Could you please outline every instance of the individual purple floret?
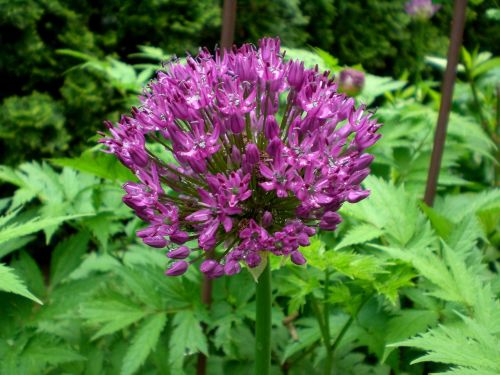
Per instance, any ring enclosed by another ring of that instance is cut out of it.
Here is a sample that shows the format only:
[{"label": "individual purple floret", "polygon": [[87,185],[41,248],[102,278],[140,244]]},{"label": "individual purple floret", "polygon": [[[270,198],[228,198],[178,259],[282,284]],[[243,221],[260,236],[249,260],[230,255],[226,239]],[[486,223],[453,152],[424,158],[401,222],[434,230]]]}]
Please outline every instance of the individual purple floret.
[{"label": "individual purple floret", "polygon": [[417,19],[422,20],[428,20],[440,9],[441,5],[432,3],[432,0],[411,0],[405,4],[405,9],[407,14]]},{"label": "individual purple floret", "polygon": [[[269,253],[290,258],[293,263],[301,265],[307,262],[300,250],[318,230],[335,230],[341,219],[337,212],[344,202],[358,202],[370,194],[359,185],[368,174],[373,157],[364,151],[381,137],[377,132],[380,125],[363,106],[356,108],[354,99],[337,91],[337,84],[326,73],[304,68],[304,64],[298,61],[284,62],[279,39],[266,38],[259,42],[259,49],[247,44],[221,55],[219,50],[214,56],[202,49],[197,57],[188,57],[185,66],[173,61],[150,82],[141,98],[142,106],[133,109],[130,117],[124,116],[118,124],[106,123],[111,134],[99,141],[138,177],[138,182],[127,182],[123,187],[126,193],[122,200],[148,225],[136,233],[148,246],[168,249],[166,256],[173,261],[165,274],[172,276],[182,275],[196,259],[204,258],[199,269],[210,278],[236,274],[245,265],[251,268],[259,266]],[[154,143],[171,153],[176,163],[164,161]],[[350,85],[358,81],[357,76],[350,74]],[[286,104],[281,109],[279,98],[286,98]]]}]

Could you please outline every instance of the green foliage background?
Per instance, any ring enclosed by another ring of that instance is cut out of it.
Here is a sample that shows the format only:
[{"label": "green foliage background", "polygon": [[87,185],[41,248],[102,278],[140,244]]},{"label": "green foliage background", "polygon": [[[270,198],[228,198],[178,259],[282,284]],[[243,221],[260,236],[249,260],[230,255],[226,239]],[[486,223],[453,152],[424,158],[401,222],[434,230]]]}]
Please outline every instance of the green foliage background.
[{"label": "green foliage background", "polygon": [[[0,375],[79,374],[194,374],[199,352],[208,355],[208,374],[252,374],[255,300],[253,279],[249,272],[215,280],[212,310],[200,303],[201,275],[194,266],[182,278],[164,278],[163,272],[168,263],[162,251],[146,247],[134,235],[144,225],[121,201],[121,184],[135,177],[112,157],[99,151],[94,136],[105,118],[113,120],[136,103],[143,86],[160,67],[159,62],[188,51],[194,53],[199,45],[216,46],[220,34],[220,1],[154,0],[142,1],[0,0],[0,68],[2,79],[0,102]],[[440,98],[438,89],[443,69],[452,2],[441,1],[443,7],[427,24],[414,23],[403,11],[405,1],[239,0],[235,42],[254,41],[264,35],[280,35],[288,55],[337,74],[344,65],[366,70],[366,86],[357,101],[377,110],[375,115],[384,123],[382,140],[370,151],[376,156],[372,175],[364,185],[373,192],[368,200],[341,208],[344,221],[335,233],[319,233],[304,251],[309,264],[302,268],[272,257],[273,283],[272,374],[322,374],[328,349],[332,354],[335,374],[370,375],[419,375],[423,374],[490,375],[500,374],[500,280],[499,276],[500,204],[498,149],[500,98],[500,15],[496,1],[470,0],[468,9],[466,30],[435,206],[431,208],[422,203]]]}]

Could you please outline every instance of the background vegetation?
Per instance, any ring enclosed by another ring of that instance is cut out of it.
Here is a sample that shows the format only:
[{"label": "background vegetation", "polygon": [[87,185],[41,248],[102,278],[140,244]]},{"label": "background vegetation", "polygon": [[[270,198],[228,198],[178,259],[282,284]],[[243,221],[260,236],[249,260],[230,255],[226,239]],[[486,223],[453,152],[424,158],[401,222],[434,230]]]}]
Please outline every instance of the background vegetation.
[{"label": "background vegetation", "polygon": [[[112,158],[98,151],[94,141],[104,119],[114,120],[136,102],[142,87],[165,59],[219,43],[221,9],[219,1],[155,0],[142,1],[0,0],[0,68],[2,79],[0,94],[0,337],[0,374],[193,374],[198,352],[209,354],[209,374],[251,373],[253,357],[254,282],[248,272],[215,281],[212,311],[199,302],[201,276],[193,266],[184,278],[168,279],[163,276],[166,260],[162,252],[139,244],[134,233],[143,225],[121,202],[121,183],[134,178]],[[320,234],[304,252],[309,261],[306,269],[276,261],[273,265],[273,369],[276,374],[320,374],[327,353],[333,356],[335,374],[416,374],[494,375],[500,373],[500,280],[498,276],[500,208],[498,153],[500,113],[500,19],[497,1],[469,1],[463,51],[440,180],[439,196],[433,209],[421,203],[426,177],[440,97],[439,91],[451,14],[451,2],[443,2],[440,10],[429,22],[416,23],[404,11],[404,1],[239,0],[235,42],[254,41],[265,35],[280,35],[288,55],[336,72],[346,65],[367,71],[366,85],[358,101],[378,110],[376,114],[384,123],[382,140],[372,149],[376,158],[372,176],[365,184],[373,191],[371,198],[359,205],[343,207],[345,221],[334,235]]]}]

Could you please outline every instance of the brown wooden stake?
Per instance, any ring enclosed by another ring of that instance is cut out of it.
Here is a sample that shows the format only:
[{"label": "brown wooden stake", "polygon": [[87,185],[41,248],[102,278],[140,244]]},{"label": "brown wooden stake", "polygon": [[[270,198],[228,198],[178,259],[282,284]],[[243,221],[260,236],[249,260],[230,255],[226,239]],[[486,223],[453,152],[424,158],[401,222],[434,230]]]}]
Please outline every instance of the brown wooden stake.
[{"label": "brown wooden stake", "polygon": [[222,23],[221,36],[221,48],[222,52],[227,49],[231,49],[233,44],[236,18],[236,10],[237,0],[224,0],[223,9]]},{"label": "brown wooden stake", "polygon": [[447,64],[442,86],[442,93],[437,125],[435,133],[434,144],[429,169],[424,201],[428,206],[432,206],[435,198],[438,179],[444,147],[446,136],[446,132],[452,101],[453,90],[456,77],[456,73],[462,41],[465,22],[465,17],[467,4],[467,0],[455,0],[454,5],[450,43],[448,51],[448,55]]},{"label": "brown wooden stake", "polygon": [[[222,20],[221,39],[221,53],[232,48],[233,43],[236,17],[236,0],[224,0]],[[212,280],[204,276],[202,284],[201,297],[202,303],[206,305],[209,310],[212,302]],[[202,352],[198,356],[196,375],[206,375],[207,358]],[[206,335],[206,326],[204,326],[204,331]]]}]

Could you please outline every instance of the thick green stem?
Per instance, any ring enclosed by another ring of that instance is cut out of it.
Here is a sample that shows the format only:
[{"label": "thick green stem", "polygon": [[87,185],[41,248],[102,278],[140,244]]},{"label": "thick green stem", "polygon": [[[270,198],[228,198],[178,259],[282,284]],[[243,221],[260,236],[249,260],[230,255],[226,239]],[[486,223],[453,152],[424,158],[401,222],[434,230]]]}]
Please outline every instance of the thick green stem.
[{"label": "thick green stem", "polygon": [[311,297],[312,307],[315,315],[317,319],[322,337],[323,346],[325,347],[326,355],[324,369],[324,374],[331,375],[332,362],[332,358],[333,358],[331,350],[331,339],[329,329],[329,324],[326,323],[327,316],[325,311],[327,308],[325,303],[323,313],[322,313],[318,302],[316,298],[312,295]]},{"label": "thick green stem", "polygon": [[270,371],[271,355],[271,275],[269,263],[268,263],[259,278],[256,288],[256,335],[255,358],[255,375],[269,375]]},{"label": "thick green stem", "polygon": [[324,319],[326,339],[325,341],[326,353],[325,363],[325,367],[324,371],[325,375],[331,375],[332,366],[333,352],[331,345],[330,330],[330,304],[328,300],[329,298],[329,285],[330,269],[325,270],[324,293]]}]

